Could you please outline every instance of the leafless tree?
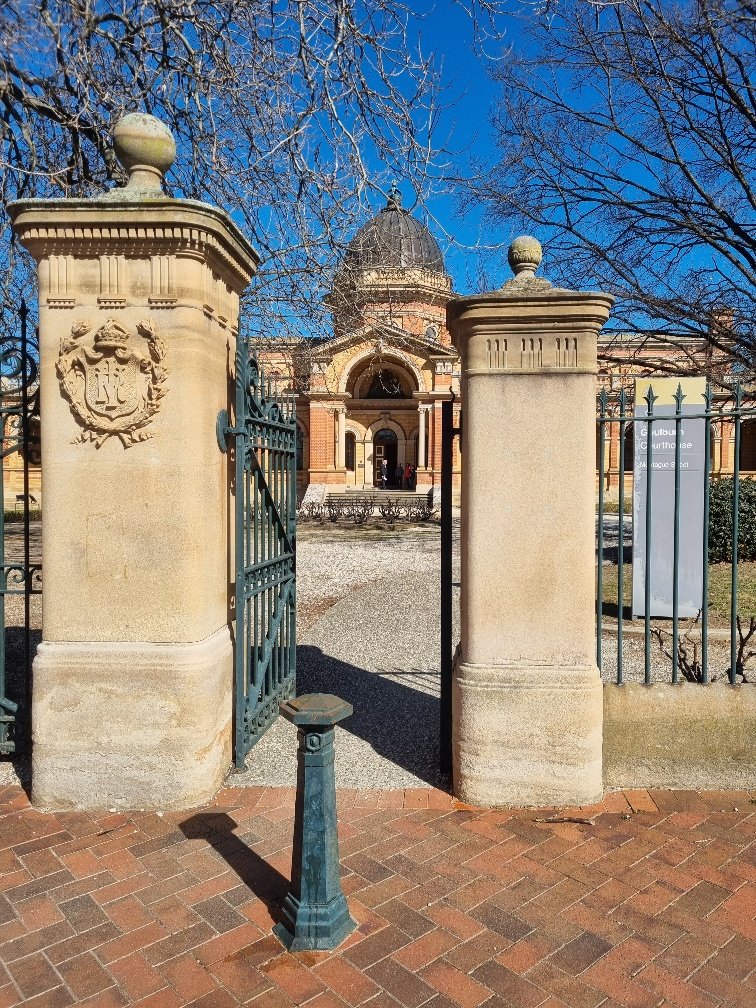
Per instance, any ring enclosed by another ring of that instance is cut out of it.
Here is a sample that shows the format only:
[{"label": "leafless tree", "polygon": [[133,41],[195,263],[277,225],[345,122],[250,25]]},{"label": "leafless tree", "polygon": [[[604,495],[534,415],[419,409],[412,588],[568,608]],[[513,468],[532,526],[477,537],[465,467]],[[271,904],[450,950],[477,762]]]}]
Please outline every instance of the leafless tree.
[{"label": "leafless tree", "polygon": [[[408,178],[421,205],[439,168],[441,143],[436,136],[440,81],[431,53],[422,50],[412,4],[394,0],[139,0],[5,0],[0,7],[0,195],[5,202],[22,197],[89,196],[123,180],[110,143],[113,123],[127,111],[146,110],[170,125],[180,152],[167,180],[172,194],[213,202],[227,208],[261,252],[264,261],[245,316],[250,329],[260,335],[318,333],[328,322],[322,298],[346,242],[393,178]],[[7,227],[0,250],[1,303],[12,312],[28,276]],[[478,0],[457,0],[484,21],[498,5]]]},{"label": "leafless tree", "polygon": [[[612,323],[620,332],[656,332],[707,341],[710,348],[728,354],[736,371],[753,375],[756,302],[756,97],[752,77],[756,47],[756,4],[734,0],[556,0],[539,4],[521,4],[528,20],[518,45],[495,69],[502,93],[495,121],[498,148],[494,166],[482,166],[467,187],[468,200],[482,201],[493,220],[533,230],[547,242],[547,267],[552,278],[568,286],[600,286],[619,296]],[[699,354],[686,363],[700,368]],[[652,341],[638,342],[653,354]]]}]

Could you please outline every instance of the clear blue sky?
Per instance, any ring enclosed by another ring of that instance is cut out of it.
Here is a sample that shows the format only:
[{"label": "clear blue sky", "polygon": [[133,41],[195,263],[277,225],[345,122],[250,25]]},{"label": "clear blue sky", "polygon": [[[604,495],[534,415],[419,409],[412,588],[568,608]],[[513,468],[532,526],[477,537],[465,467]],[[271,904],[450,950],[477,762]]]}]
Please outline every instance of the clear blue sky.
[{"label": "clear blue sky", "polygon": [[[475,51],[473,43],[473,26],[469,16],[450,0],[436,0],[437,15],[424,19],[422,34],[425,45],[434,50],[437,60],[442,61],[444,79],[448,82],[446,90],[451,106],[443,115],[438,133],[438,140],[448,141],[448,145],[456,154],[451,170],[465,176],[469,175],[471,158],[475,157],[488,159],[495,155],[489,115],[497,97],[497,87],[491,78],[485,59]],[[439,224],[463,246],[494,245],[510,237],[492,233],[481,223],[481,214],[468,211],[462,216],[458,214],[453,192],[435,197],[427,207]],[[476,268],[471,256],[453,246],[446,248],[442,234],[437,233],[446,254],[447,266],[453,277],[456,291],[465,292],[472,286],[472,278],[466,275]],[[508,32],[517,31],[517,20],[510,19],[512,27],[507,26]],[[492,43],[488,47],[495,52],[503,47]]]},{"label": "clear blue sky", "polygon": [[[492,81],[486,59],[475,51],[473,25],[469,16],[452,0],[417,0],[415,9],[422,12],[411,28],[419,36],[423,54],[433,54],[443,73],[444,87],[441,103],[449,106],[442,114],[434,143],[449,149],[446,168],[442,167],[442,174],[469,176],[471,158],[489,159],[495,155],[489,112],[497,99],[497,85]],[[439,194],[426,202],[430,229],[441,245],[456,290],[462,294],[475,288],[476,257],[458,248],[507,244],[515,233],[492,232],[482,223],[480,213],[468,212],[460,217],[453,189],[439,185]],[[520,30],[519,19],[512,17],[499,24],[499,30],[506,29],[506,43],[489,43],[487,47],[491,55],[500,55],[505,44],[515,41]],[[406,206],[411,207],[414,197],[411,180],[397,179]],[[500,264],[493,267],[493,279],[500,283],[508,278],[508,266]],[[451,245],[447,236],[451,236],[456,242]]]}]

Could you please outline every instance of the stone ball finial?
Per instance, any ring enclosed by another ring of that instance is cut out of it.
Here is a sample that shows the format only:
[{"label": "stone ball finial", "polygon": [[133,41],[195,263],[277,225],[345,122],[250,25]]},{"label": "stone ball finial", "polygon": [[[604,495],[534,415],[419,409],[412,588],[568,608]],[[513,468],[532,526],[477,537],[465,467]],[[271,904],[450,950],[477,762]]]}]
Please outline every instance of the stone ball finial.
[{"label": "stone ball finial", "polygon": [[113,133],[115,152],[120,163],[130,173],[126,189],[160,192],[164,175],[174,162],[176,155],[176,145],[172,133],[165,124],[151,115],[135,111],[124,116],[116,123]]},{"label": "stone ball finial", "polygon": [[510,244],[508,252],[508,262],[516,277],[526,279],[530,276],[534,276],[535,272],[541,263],[543,255],[541,243],[534,237],[525,235],[518,237]]}]

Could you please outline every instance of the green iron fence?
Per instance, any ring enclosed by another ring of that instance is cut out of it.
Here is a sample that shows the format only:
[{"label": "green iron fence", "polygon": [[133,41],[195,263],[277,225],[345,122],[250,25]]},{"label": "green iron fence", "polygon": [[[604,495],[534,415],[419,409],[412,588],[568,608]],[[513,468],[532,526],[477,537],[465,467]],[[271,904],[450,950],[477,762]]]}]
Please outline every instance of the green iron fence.
[{"label": "green iron fence", "polygon": [[235,530],[235,656],[234,759],[237,769],[243,768],[248,751],[278,717],[279,703],[294,695],[296,676],[296,446],[297,432],[294,399],[277,395],[251,351],[248,341],[239,335],[235,359],[235,401],[233,425],[225,411],[218,416],[218,440],[222,451],[232,439],[234,456]]},{"label": "green iron fence", "polygon": [[[600,391],[597,404],[597,662],[606,682],[728,682],[734,686],[756,681],[749,664],[756,666],[756,523],[756,394],[739,383],[726,390],[703,384],[700,394],[686,394],[680,383],[663,410],[654,391],[655,379],[638,379],[638,394],[631,388]],[[685,583],[685,572],[695,575]]]},{"label": "green iron fence", "polygon": [[[0,485],[0,755],[9,755],[27,751],[30,743],[31,664],[35,647],[31,625],[31,595],[41,594],[41,564],[33,560],[30,525],[31,507],[36,504],[29,486],[29,465],[39,463],[38,349],[36,333],[29,333],[27,306],[22,302],[11,332],[4,332],[0,338],[0,421],[2,425],[2,452],[3,470]],[[6,499],[6,475],[11,462],[20,475],[20,481],[10,499]],[[6,523],[6,508],[13,522]]]}]

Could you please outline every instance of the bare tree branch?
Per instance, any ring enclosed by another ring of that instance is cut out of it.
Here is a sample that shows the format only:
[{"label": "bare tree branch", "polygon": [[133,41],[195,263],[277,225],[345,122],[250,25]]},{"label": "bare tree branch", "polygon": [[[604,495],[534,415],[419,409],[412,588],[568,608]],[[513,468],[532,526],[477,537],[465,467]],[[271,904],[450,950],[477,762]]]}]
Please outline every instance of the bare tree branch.
[{"label": "bare tree branch", "polygon": [[483,202],[491,219],[538,230],[547,241],[547,264],[554,279],[571,286],[601,286],[619,297],[613,316],[614,327],[627,332],[659,331],[704,341],[730,357],[735,371],[753,375],[756,307],[756,98],[752,78],[756,40],[756,7],[734,0],[618,0],[612,3],[557,0],[528,8],[528,29],[519,48],[495,69],[502,95],[495,121],[499,153],[493,165],[481,165],[470,183],[460,178],[467,204]]},{"label": "bare tree branch", "polygon": [[[220,204],[231,213],[261,252],[264,260],[245,312],[245,324],[256,335],[318,335],[328,332],[329,316],[322,300],[347,243],[395,178],[408,179],[421,206],[438,179],[438,159],[444,155],[435,135],[440,78],[432,55],[421,51],[414,5],[400,0],[150,0],[6,0],[0,7],[0,196],[5,202],[24,197],[91,196],[123,180],[111,147],[112,126],[126,111],[145,110],[165,121],[176,137],[179,157],[167,180],[173,194]],[[0,303],[11,316],[22,291],[30,286],[24,251],[14,247],[7,227],[0,245]],[[456,0],[485,26],[494,22],[500,0]]]}]

